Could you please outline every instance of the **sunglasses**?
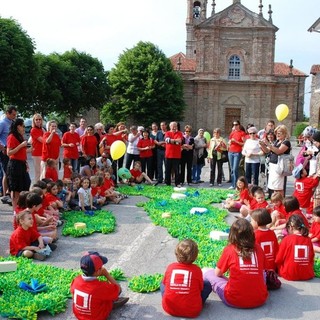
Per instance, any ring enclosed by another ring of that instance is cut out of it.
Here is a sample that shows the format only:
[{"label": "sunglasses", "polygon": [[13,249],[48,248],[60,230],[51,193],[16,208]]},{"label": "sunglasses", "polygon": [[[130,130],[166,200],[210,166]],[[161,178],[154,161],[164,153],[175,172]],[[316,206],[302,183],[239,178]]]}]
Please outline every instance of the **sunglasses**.
[{"label": "sunglasses", "polygon": [[240,125],[237,123],[233,123],[234,126]]},{"label": "sunglasses", "polygon": [[190,133],[190,131],[185,131],[186,133]]},{"label": "sunglasses", "polygon": [[255,135],[257,133],[249,133],[249,135]]}]

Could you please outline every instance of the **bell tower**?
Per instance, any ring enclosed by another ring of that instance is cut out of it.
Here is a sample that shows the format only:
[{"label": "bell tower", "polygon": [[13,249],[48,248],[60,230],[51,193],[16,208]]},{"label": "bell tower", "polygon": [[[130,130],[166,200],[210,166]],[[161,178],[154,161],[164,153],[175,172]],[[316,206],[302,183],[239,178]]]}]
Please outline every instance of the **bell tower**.
[{"label": "bell tower", "polygon": [[194,26],[195,26],[205,20],[206,20],[207,14],[207,0],[187,0],[187,7],[188,5],[186,24],[187,37],[186,44],[186,57],[189,58],[195,58],[196,52],[194,32]]}]

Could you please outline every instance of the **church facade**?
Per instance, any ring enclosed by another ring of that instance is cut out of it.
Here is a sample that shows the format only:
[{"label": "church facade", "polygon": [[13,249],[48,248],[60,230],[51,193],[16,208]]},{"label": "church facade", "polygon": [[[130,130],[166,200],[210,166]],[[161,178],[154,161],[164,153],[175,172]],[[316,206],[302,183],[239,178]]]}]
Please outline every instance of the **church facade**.
[{"label": "church facade", "polygon": [[248,123],[252,123],[258,128],[263,128],[269,119],[277,120],[275,116],[275,108],[280,104],[287,104],[290,110],[289,115],[282,123],[288,126],[291,133],[296,122],[303,120],[304,91],[306,75],[292,66],[292,61],[288,64],[274,62],[277,27],[272,22],[272,11],[269,5],[268,19],[264,18],[262,11],[263,6],[260,0],[259,13],[254,13],[241,4],[241,0],[233,0],[232,4],[221,12],[215,12],[216,1],[212,1],[211,15],[207,13],[208,0],[187,0],[188,7],[186,25],[186,53],[180,52],[170,58],[175,70],[181,73],[184,85],[184,98],[187,105],[182,125],[191,124],[194,129],[203,128],[211,133],[214,128],[219,127],[225,135],[231,132],[233,120],[239,120],[245,127]]}]

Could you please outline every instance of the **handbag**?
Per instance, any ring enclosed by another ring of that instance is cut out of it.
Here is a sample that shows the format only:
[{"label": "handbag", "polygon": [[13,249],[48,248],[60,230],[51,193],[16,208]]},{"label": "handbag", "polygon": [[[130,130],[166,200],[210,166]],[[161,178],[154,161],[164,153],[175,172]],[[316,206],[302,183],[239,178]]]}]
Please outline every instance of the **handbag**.
[{"label": "handbag", "polygon": [[282,283],[281,282],[278,277],[278,276],[274,270],[267,270],[265,271],[266,277],[266,281],[267,289],[270,290],[276,290],[280,288]]},{"label": "handbag", "polygon": [[223,163],[228,162],[228,151],[226,150],[224,151],[222,151],[221,156],[221,160]]}]

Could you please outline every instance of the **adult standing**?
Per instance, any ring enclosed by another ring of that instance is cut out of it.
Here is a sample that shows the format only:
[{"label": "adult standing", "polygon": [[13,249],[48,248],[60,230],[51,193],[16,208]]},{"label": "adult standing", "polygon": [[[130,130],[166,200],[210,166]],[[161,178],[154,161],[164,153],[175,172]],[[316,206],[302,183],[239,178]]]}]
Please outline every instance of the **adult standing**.
[{"label": "adult standing", "polygon": [[11,193],[12,202],[13,210],[15,211],[20,192],[29,190],[31,182],[30,177],[28,172],[27,157],[27,141],[24,140],[25,127],[23,119],[19,118],[12,124],[10,132],[7,139],[7,153],[9,157],[9,160],[7,168],[8,182],[9,189]]},{"label": "adult standing", "polygon": [[[269,120],[266,125],[265,128],[260,130],[257,135],[259,140],[264,139],[266,139],[267,134],[272,130],[273,132],[275,128],[275,123],[273,120]],[[266,169],[265,158],[266,157],[262,156],[260,158],[260,172],[262,172],[266,173]]]},{"label": "adult standing", "polygon": [[[94,125],[95,132],[94,134],[98,142],[98,145],[105,134],[104,130],[104,126],[103,124],[99,122]],[[98,149],[97,152],[98,155],[101,156],[99,149],[99,144],[97,148]]]},{"label": "adult standing", "polygon": [[42,153],[43,135],[45,133],[45,129],[43,127],[43,120],[41,115],[37,113],[33,115],[32,122],[32,127],[30,133],[31,138],[32,150],[31,154],[33,159],[34,169],[34,181],[36,182],[40,180],[41,170],[41,157]]},{"label": "adult standing", "polygon": [[76,125],[73,121],[69,126],[69,131],[68,131],[63,134],[62,141],[62,146],[64,149],[63,153],[63,157],[66,158],[70,159],[73,171],[73,172],[77,172],[78,167],[79,149],[78,150],[80,143],[80,137],[78,133],[76,131]]},{"label": "adult standing", "polygon": [[128,136],[128,141],[126,157],[126,162],[125,166],[129,171],[133,162],[141,160],[140,159],[140,153],[137,146],[138,142],[141,137],[140,134],[137,129],[137,126],[134,125],[130,127],[130,132]]},{"label": "adult standing", "polygon": [[202,183],[201,177],[201,173],[202,169],[205,164],[205,160],[207,157],[207,151],[206,151],[208,144],[205,137],[204,136],[204,129],[199,129],[197,135],[194,139],[194,143],[193,162],[192,175],[192,179],[194,183]]},{"label": "adult standing", "polygon": [[291,144],[289,140],[288,128],[284,125],[279,125],[275,130],[276,140],[273,144],[263,140],[260,140],[260,145],[262,149],[265,153],[269,153],[269,167],[268,188],[270,193],[279,192],[284,196],[285,185],[286,181],[286,177],[278,173],[278,157],[283,154],[290,154],[291,148]]},{"label": "adult standing", "polygon": [[155,147],[154,140],[149,137],[149,133],[147,130],[143,130],[142,138],[138,141],[137,147],[140,153],[140,157],[141,165],[142,172],[145,172],[152,181],[152,175],[151,177],[152,169],[152,150]]},{"label": "adult standing", "polygon": [[[75,131],[76,132],[77,132],[80,138],[81,139],[86,133],[87,122],[85,118],[80,118],[79,125],[78,129],[77,127]],[[79,156],[80,156],[78,161],[77,172],[80,172],[80,167],[81,165],[85,165],[86,161],[82,154],[81,146],[80,144],[78,148]]]},{"label": "adult standing", "polygon": [[[316,208],[318,206],[320,206],[320,185],[319,183],[314,192],[313,199],[314,197],[314,206],[312,207]],[[316,130],[312,136],[314,144],[320,151],[320,131],[318,130]],[[319,175],[320,169],[320,152],[318,152],[316,158],[316,171],[317,175]]]},{"label": "adult standing", "polygon": [[94,157],[94,159],[97,155],[97,150],[98,142],[95,136],[94,135],[94,128],[92,125],[88,125],[86,129],[86,133],[81,139],[81,147],[83,155],[86,159],[89,157]]},{"label": "adult standing", "polygon": [[189,186],[192,182],[192,171],[193,155],[194,143],[194,139],[191,135],[192,131],[192,127],[190,125],[186,125],[184,129],[185,129],[183,137],[182,148],[180,167],[181,168],[180,175],[180,181],[183,185],[185,181],[185,170],[187,167],[187,175],[186,179]]},{"label": "adult standing", "polygon": [[157,170],[158,178],[156,184],[163,183],[164,174],[163,173],[163,168],[165,161],[165,148],[166,144],[165,139],[165,134],[167,131],[167,126],[166,122],[162,121],[160,124],[160,129],[157,133],[154,141],[156,146],[157,158]]},{"label": "adult standing", "polygon": [[229,161],[231,169],[231,187],[228,189],[234,189],[236,188],[236,184],[238,177],[239,164],[242,156],[242,148],[244,144],[245,134],[245,133],[240,127],[240,121],[237,120],[233,122],[233,127],[232,131],[229,136],[229,148],[228,153]]},{"label": "adult standing", "polygon": [[6,196],[2,198],[2,202],[5,203],[12,204],[9,193],[8,195],[7,193],[8,189],[7,176],[6,174],[9,158],[7,154],[7,138],[9,134],[11,126],[17,115],[17,108],[14,106],[8,106],[5,112],[5,116],[0,122],[0,156],[2,167],[3,173],[3,177],[2,182],[3,192]]},{"label": "adult standing", "polygon": [[[123,141],[127,146],[128,138],[128,131],[124,122],[120,122],[118,123],[117,123],[115,128],[114,133],[117,137],[117,140]],[[116,160],[117,167],[118,169],[123,167],[124,162],[125,154],[123,156]],[[119,176],[119,182],[122,183],[122,180]]]},{"label": "adult standing", "polygon": [[[48,131],[44,133],[43,138],[42,152],[41,161],[41,178],[45,177],[46,166],[46,162],[48,158],[50,158],[56,160],[56,165],[58,167],[61,142],[60,138],[56,131],[57,131],[57,122],[54,120],[52,120],[48,122]],[[57,167],[56,167],[57,173],[59,172]]]},{"label": "adult standing", "polygon": [[260,147],[259,141],[257,138],[257,129],[254,127],[249,127],[248,130],[249,138],[246,140],[241,153],[245,156],[245,176],[248,183],[251,184],[252,182],[252,175],[253,177],[253,184],[258,185],[260,162],[260,158],[264,153]]},{"label": "adult standing", "polygon": [[[221,135],[221,129],[216,127],[213,131],[213,137],[210,139],[208,155],[208,159],[210,162],[210,186],[214,186],[215,180],[216,180],[219,187],[222,186],[222,180],[223,166],[222,153],[227,150],[227,145],[225,140]],[[217,180],[216,177],[216,167],[217,169]]]},{"label": "adult standing", "polygon": [[178,131],[177,122],[171,122],[169,126],[170,130],[165,133],[165,140],[166,144],[165,155],[165,181],[168,186],[172,185],[171,184],[171,172],[173,171],[175,175],[175,184],[177,187],[181,187],[179,180],[179,167],[181,156],[181,146],[183,138],[183,135],[181,131]]},{"label": "adult standing", "polygon": [[[151,179],[159,180],[158,179],[157,162],[157,149],[156,147],[152,149],[152,166]],[[158,126],[157,123],[153,122],[151,126],[150,137],[154,141],[155,141],[158,130]]]}]

